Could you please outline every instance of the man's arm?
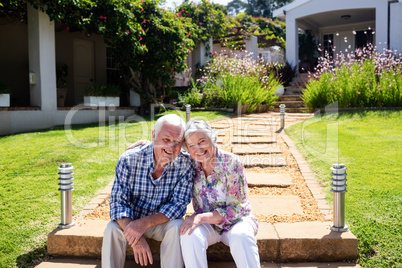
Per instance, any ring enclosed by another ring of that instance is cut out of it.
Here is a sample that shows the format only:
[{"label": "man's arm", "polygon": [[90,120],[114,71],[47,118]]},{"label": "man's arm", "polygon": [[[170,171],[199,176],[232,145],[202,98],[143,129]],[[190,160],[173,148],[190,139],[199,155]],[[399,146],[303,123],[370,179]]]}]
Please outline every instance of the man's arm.
[{"label": "man's arm", "polygon": [[117,221],[117,222],[124,231],[124,235],[127,240],[131,246],[136,245],[140,239],[147,229],[170,221],[168,217],[161,213],[155,213],[157,214],[150,215],[137,220],[133,220],[129,218],[124,218]]}]

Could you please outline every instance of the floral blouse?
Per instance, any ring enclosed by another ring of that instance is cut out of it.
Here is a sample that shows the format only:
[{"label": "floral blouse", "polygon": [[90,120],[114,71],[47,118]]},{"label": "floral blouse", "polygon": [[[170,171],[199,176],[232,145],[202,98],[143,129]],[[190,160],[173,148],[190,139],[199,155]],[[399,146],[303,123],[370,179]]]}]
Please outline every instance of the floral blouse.
[{"label": "floral blouse", "polygon": [[212,225],[217,232],[222,233],[230,230],[232,226],[241,220],[245,220],[251,223],[254,229],[254,233],[257,234],[258,228],[258,220],[252,214],[250,202],[248,200],[248,188],[244,169],[242,163],[237,155],[218,149],[217,161],[214,169],[210,175],[206,178],[201,166],[201,163],[197,162],[196,174],[194,178],[193,193],[192,201],[195,213],[197,214],[216,211],[223,217],[223,221],[219,224]]}]

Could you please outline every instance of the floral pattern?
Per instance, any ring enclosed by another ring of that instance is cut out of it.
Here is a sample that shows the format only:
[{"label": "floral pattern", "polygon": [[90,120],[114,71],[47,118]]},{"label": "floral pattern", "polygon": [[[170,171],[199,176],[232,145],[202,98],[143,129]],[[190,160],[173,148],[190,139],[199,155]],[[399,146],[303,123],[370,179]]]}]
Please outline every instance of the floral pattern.
[{"label": "floral pattern", "polygon": [[217,149],[217,162],[214,169],[210,175],[206,178],[201,166],[201,163],[197,163],[196,174],[194,178],[193,195],[192,199],[194,210],[196,214],[207,212],[217,211],[224,219],[220,224],[213,225],[216,231],[222,233],[230,230],[232,226],[241,220],[246,220],[251,223],[254,229],[256,235],[258,228],[258,220],[253,216],[250,203],[248,200],[248,188],[244,169],[242,163],[237,155]]}]

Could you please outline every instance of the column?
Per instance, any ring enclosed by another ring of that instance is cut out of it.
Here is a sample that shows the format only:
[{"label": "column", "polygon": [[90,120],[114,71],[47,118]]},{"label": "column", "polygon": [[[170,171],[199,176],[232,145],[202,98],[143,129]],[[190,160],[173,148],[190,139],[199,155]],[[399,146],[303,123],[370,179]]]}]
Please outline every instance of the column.
[{"label": "column", "polygon": [[47,15],[28,4],[28,35],[29,57],[29,72],[34,73],[36,82],[34,85],[31,85],[30,94],[30,102],[31,106],[40,106],[42,111],[52,111],[57,110],[56,70],[55,65],[55,37],[54,22],[50,20]]}]

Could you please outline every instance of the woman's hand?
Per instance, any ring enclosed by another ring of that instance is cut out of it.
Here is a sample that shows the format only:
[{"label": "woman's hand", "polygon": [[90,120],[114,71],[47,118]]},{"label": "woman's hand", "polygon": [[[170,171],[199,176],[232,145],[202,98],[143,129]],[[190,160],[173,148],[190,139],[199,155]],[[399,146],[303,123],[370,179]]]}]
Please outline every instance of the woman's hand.
[{"label": "woman's hand", "polygon": [[201,221],[202,217],[200,216],[203,214],[195,214],[197,215],[193,215],[186,218],[182,224],[180,230],[180,235],[184,235],[187,231],[189,229],[191,229],[189,233],[189,235],[192,233],[195,228],[196,227],[202,223]]},{"label": "woman's hand", "polygon": [[126,150],[128,150],[136,147],[141,145],[145,145],[150,143],[150,141],[146,140],[140,140],[138,141],[137,141],[129,146]]}]

